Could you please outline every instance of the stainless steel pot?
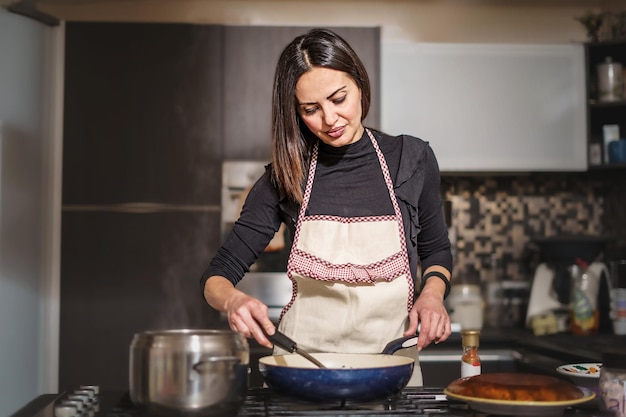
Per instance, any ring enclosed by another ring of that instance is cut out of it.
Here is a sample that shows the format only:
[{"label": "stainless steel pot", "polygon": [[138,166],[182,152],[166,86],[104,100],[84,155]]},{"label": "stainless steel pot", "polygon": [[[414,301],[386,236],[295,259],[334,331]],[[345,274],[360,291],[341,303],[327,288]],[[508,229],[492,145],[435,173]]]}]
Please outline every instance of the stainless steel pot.
[{"label": "stainless steel pot", "polygon": [[183,330],[148,331],[135,334],[130,347],[129,385],[131,401],[137,405],[144,406],[157,413],[181,412],[187,414],[201,414],[205,416],[221,416],[234,415],[242,404],[246,394],[249,359],[249,346],[244,336],[229,330]]}]

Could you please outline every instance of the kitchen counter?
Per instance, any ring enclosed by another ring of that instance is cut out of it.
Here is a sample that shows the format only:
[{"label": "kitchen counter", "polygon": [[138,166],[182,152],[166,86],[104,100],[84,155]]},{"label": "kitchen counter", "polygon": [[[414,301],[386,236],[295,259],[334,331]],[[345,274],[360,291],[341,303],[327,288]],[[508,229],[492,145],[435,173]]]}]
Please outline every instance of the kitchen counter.
[{"label": "kitchen counter", "polygon": [[[537,336],[527,329],[482,329],[480,337],[479,355],[481,359],[483,372],[523,372],[538,373],[565,378],[556,372],[556,368],[561,365],[571,363],[601,362],[601,353],[604,346],[626,346],[626,336],[603,334],[592,336],[582,336],[565,333]],[[460,376],[460,357],[462,352],[461,337],[460,333],[453,333],[446,341],[439,344],[431,344],[420,353],[420,358],[425,386],[444,386]]]},{"label": "kitchen counter", "polygon": [[517,345],[523,347],[537,351],[548,352],[559,355],[564,358],[568,358],[572,361],[601,362],[601,353],[604,347],[613,346],[623,346],[626,350],[626,335],[606,335],[582,336],[570,334],[554,334],[541,336],[524,337],[517,339]]},{"label": "kitchen counter", "polygon": [[[525,351],[531,351],[548,355],[555,355],[561,357],[565,363],[582,362],[601,362],[601,352],[604,346],[626,346],[626,335],[599,334],[590,336],[576,335],[569,333],[564,333],[536,336],[529,329],[482,329],[480,337],[480,344],[479,351],[493,349],[513,349]],[[444,342],[437,345],[433,344],[427,347],[424,352],[434,351],[440,349],[456,349],[461,350],[461,337],[460,333],[454,333]]]}]

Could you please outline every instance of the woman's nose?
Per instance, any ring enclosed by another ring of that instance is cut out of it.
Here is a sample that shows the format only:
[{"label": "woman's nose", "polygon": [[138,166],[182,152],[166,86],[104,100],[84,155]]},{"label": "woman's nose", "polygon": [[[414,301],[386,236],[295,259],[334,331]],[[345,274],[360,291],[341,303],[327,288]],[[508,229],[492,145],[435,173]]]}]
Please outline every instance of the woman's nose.
[{"label": "woman's nose", "polygon": [[338,115],[337,114],[333,109],[329,108],[325,108],[324,110],[323,108],[323,119],[325,124],[329,126],[333,126],[337,120],[338,119]]}]

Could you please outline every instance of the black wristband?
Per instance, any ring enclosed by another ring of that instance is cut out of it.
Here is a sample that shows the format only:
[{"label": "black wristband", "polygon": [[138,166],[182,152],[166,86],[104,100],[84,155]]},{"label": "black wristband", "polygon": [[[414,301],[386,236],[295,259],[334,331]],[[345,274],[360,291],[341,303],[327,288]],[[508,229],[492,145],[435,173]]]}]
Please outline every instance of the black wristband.
[{"label": "black wristband", "polygon": [[449,294],[450,290],[450,283],[449,281],[443,273],[436,271],[432,271],[430,272],[429,272],[423,276],[421,281],[420,292],[424,287],[428,279],[434,276],[439,278],[444,282],[446,287],[443,299],[445,300]]}]

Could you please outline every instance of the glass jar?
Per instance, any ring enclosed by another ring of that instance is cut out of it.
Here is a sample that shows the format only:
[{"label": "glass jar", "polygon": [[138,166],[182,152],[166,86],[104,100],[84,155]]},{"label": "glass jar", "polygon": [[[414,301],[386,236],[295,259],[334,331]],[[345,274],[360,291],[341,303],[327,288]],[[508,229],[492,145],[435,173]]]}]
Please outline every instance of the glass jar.
[{"label": "glass jar", "polygon": [[619,351],[616,349],[602,350],[602,360],[603,364],[600,373],[599,383],[600,395],[600,406],[602,410],[611,413],[617,417],[626,417],[626,353],[623,348]]},{"label": "glass jar", "polygon": [[484,304],[479,285],[467,284],[453,284],[449,295],[445,301],[445,304],[448,310],[452,323],[459,323],[462,329],[477,330],[483,328],[483,308]]}]

